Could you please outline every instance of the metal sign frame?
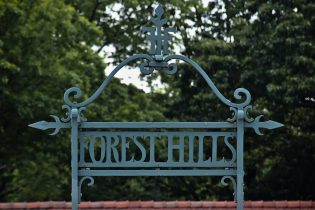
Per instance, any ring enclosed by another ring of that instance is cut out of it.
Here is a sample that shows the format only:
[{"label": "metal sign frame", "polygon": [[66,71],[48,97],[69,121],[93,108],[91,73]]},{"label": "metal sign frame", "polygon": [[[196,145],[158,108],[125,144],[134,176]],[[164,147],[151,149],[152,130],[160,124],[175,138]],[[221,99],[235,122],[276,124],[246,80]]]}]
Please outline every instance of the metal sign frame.
[{"label": "metal sign frame", "polygon": [[[221,182],[224,186],[229,184],[225,181],[230,180],[234,189],[234,196],[238,210],[243,209],[244,194],[243,189],[243,179],[244,175],[243,162],[244,138],[244,128],[253,128],[258,135],[262,135],[260,129],[274,129],[284,125],[274,121],[260,121],[262,114],[254,119],[248,116],[248,110],[252,108],[250,104],[251,98],[250,92],[243,88],[237,88],[234,92],[234,98],[243,102],[237,103],[232,102],[223,96],[203,69],[197,63],[183,55],[169,55],[168,43],[171,38],[170,33],[175,33],[177,29],[164,27],[168,18],[162,18],[164,12],[162,7],[158,5],[151,20],[156,27],[143,27],[142,29],[151,45],[150,49],[148,54],[137,54],[128,58],[118,65],[108,76],[90,98],[82,102],[75,102],[71,100],[70,95],[79,100],[82,94],[80,88],[74,87],[67,90],[64,95],[65,104],[61,107],[66,110],[66,117],[60,120],[57,116],[51,115],[55,122],[39,121],[28,126],[42,130],[55,129],[51,135],[56,135],[60,129],[71,128],[71,148],[72,188],[72,209],[77,209],[81,196],[81,186],[85,180],[89,180],[88,185],[94,185],[94,176],[222,176]],[[143,61],[139,66],[142,74],[152,74],[155,69],[167,74],[175,74],[177,70],[177,64],[170,61],[180,60],[192,66],[204,79],[212,91],[225,105],[229,106],[233,116],[224,122],[88,122],[82,115],[82,111],[101,94],[117,72],[128,64],[139,59]],[[167,140],[167,162],[155,161],[155,142]],[[221,136],[224,140],[224,144],[232,156],[230,160],[217,160],[217,154],[218,140]],[[140,154],[140,160],[136,160],[134,156],[127,161],[126,154],[131,142],[136,146]],[[212,155],[204,161],[203,142],[206,137],[211,139]],[[140,142],[139,138],[149,143],[149,156],[147,156],[147,148]],[[94,152],[96,145],[100,148],[100,154],[97,161]],[[185,141],[188,142],[188,159],[185,160]],[[173,131],[144,131],[147,129],[164,129]],[[174,161],[173,151],[178,151],[178,160]],[[236,150],[231,142],[231,138],[236,138]],[[195,143],[198,148],[198,155],[194,152]],[[225,131],[211,131],[211,129],[222,129]],[[86,153],[90,157],[90,161],[86,161]],[[95,131],[95,129],[103,129],[108,131]],[[112,131],[115,128],[118,132]],[[184,132],[183,129],[190,129]],[[194,156],[198,157],[197,161]]]}]

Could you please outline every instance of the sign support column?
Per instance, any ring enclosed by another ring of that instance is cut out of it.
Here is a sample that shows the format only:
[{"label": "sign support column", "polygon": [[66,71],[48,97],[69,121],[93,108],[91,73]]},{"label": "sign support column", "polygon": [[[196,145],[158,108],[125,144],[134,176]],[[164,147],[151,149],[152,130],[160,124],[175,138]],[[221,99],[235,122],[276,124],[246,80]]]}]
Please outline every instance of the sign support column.
[{"label": "sign support column", "polygon": [[244,122],[245,114],[243,109],[238,109],[237,112],[237,188],[236,192],[237,202],[237,210],[243,210],[244,200],[244,194],[243,190],[244,176],[243,159],[244,145]]},{"label": "sign support column", "polygon": [[77,210],[78,208],[79,201],[78,178],[78,120],[79,122],[78,110],[77,108],[73,108],[72,110],[71,108],[71,156],[72,180],[72,192],[71,197],[72,195],[72,210]]}]

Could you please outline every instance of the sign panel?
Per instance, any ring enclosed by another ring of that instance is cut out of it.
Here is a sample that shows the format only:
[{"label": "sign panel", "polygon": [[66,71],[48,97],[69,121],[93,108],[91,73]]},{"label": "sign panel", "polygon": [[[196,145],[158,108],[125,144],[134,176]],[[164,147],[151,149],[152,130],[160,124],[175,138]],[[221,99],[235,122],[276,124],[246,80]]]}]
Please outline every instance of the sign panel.
[{"label": "sign panel", "polygon": [[[234,146],[235,142],[236,132],[145,132],[134,131],[112,132],[91,132],[80,132],[79,167],[132,167],[137,167],[170,168],[175,167],[179,168],[184,167],[199,168],[224,167],[236,167],[236,151]],[[217,156],[221,153],[225,153],[229,157]],[[222,145],[218,151],[218,143]]]}]

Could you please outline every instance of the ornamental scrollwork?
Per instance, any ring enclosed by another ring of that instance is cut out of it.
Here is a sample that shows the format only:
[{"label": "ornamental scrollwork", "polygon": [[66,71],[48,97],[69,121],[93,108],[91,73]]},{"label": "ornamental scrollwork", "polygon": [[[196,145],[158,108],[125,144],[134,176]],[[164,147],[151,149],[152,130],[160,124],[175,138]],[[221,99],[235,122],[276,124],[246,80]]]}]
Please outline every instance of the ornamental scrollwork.
[{"label": "ornamental scrollwork", "polygon": [[62,109],[66,111],[65,116],[66,114],[66,117],[62,117],[61,120],[64,122],[69,122],[71,118],[71,107],[68,105],[64,105],[63,104]]},{"label": "ornamental scrollwork", "polygon": [[142,59],[139,67],[141,73],[147,75],[152,74],[154,70],[158,70],[166,74],[175,74],[177,71],[177,62],[168,63],[172,60],[183,61],[192,66],[204,79],[216,96],[225,104],[233,108],[242,109],[250,104],[251,98],[249,91],[244,88],[237,88],[234,92],[234,98],[239,101],[242,100],[241,102],[235,103],[229,100],[220,92],[206,73],[197,63],[185,56],[181,55],[169,55],[169,42],[172,37],[170,33],[176,33],[176,28],[166,27],[167,18],[163,18],[164,12],[163,8],[160,5],[155,9],[153,17],[149,20],[154,24],[154,27],[142,27],[142,32],[146,35],[146,39],[150,42],[150,46],[148,54],[136,54],[126,59],[113,69],[113,70],[94,93],[91,97],[84,101],[80,102],[70,99],[70,96],[76,99],[80,99],[82,96],[82,91],[76,87],[69,88],[64,95],[64,100],[67,105],[73,108],[77,108],[84,107],[94,101],[101,93],[103,91],[114,76],[123,67],[135,60]]},{"label": "ornamental scrollwork", "polygon": [[244,115],[244,117],[246,122],[252,122],[254,119],[253,118],[249,116],[249,110],[252,110],[252,105],[250,105],[244,108],[245,117]]},{"label": "ornamental scrollwork", "polygon": [[81,178],[79,182],[79,186],[78,190],[80,191],[78,191],[79,197],[78,195],[79,201],[79,202],[81,201],[82,193],[81,194],[82,185],[85,180],[89,180],[90,181],[86,184],[89,186],[92,186],[94,183],[94,178],[90,176],[85,176]]},{"label": "ornamental scrollwork", "polygon": [[[249,116],[249,110],[253,109],[252,108],[252,105],[249,105],[243,108],[244,113],[244,117],[245,121],[250,123],[251,122],[255,120]],[[230,112],[231,110],[232,117],[228,118],[227,121],[232,123],[236,121],[237,119],[237,113],[238,109],[234,107],[230,107]]]},{"label": "ornamental scrollwork", "polygon": [[152,62],[148,63],[141,63],[139,67],[140,68],[140,72],[145,75],[149,75],[153,73],[153,71],[157,69],[161,69],[163,73],[170,75],[175,74],[177,71],[177,64],[175,63],[171,63],[169,64],[165,62],[158,63],[156,62]]},{"label": "ornamental scrollwork", "polygon": [[237,115],[237,108],[233,107],[230,107],[230,112],[231,110],[232,117],[228,118],[227,121],[232,123],[236,121]]},{"label": "ornamental scrollwork", "polygon": [[[64,114],[67,116],[60,119],[64,122],[69,122],[71,119],[71,110],[72,108],[68,105],[64,105],[63,104],[62,109],[66,110],[66,113]],[[78,108],[78,121],[81,122],[87,121],[87,118],[83,115],[83,111],[87,108],[85,107],[82,107]]]},{"label": "ornamental scrollwork", "polygon": [[230,176],[223,176],[221,179],[221,184],[225,186],[228,186],[227,180],[231,180],[229,181],[233,184],[232,185],[234,192],[233,191],[234,201],[238,200],[235,198],[237,198],[236,191],[236,182],[234,177]]}]

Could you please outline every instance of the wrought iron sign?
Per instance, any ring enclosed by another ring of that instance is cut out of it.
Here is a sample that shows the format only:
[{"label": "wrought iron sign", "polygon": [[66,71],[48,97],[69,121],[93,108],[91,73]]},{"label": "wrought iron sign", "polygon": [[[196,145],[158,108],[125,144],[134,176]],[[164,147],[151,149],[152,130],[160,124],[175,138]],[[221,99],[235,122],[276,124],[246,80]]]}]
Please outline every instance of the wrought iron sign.
[{"label": "wrought iron sign", "polygon": [[[66,110],[66,117],[60,119],[52,114],[53,122],[42,121],[34,123],[28,126],[42,130],[55,129],[51,135],[57,134],[60,129],[71,128],[72,209],[77,209],[81,198],[81,187],[84,181],[89,180],[88,185],[92,185],[94,181],[93,176],[222,176],[221,183],[226,186],[229,180],[234,188],[234,197],[237,204],[237,209],[243,209],[243,178],[244,174],[243,167],[243,156],[244,128],[252,128],[258,135],[262,135],[261,129],[274,129],[284,125],[274,121],[261,121],[261,115],[253,119],[248,116],[248,110],[252,108],[250,92],[243,88],[239,88],[234,91],[234,98],[243,102],[237,103],[232,102],[223,96],[206,73],[197,63],[182,55],[169,55],[168,45],[172,34],[177,31],[173,28],[164,27],[167,21],[163,16],[163,9],[160,5],[155,9],[155,13],[151,20],[155,27],[143,27],[142,31],[150,42],[150,49],[148,54],[137,54],[126,59],[115,68],[90,98],[81,102],[71,100],[70,95],[79,100],[82,94],[80,88],[74,87],[67,90],[64,95],[65,104],[61,107]],[[223,122],[88,122],[82,115],[82,111],[101,94],[114,76],[121,68],[130,63],[139,59],[143,61],[140,65],[140,71],[144,74],[150,74],[157,70],[167,74],[175,74],[178,66],[170,61],[180,60],[190,64],[205,80],[214,94],[225,104],[229,107],[232,113],[232,117]]]}]

